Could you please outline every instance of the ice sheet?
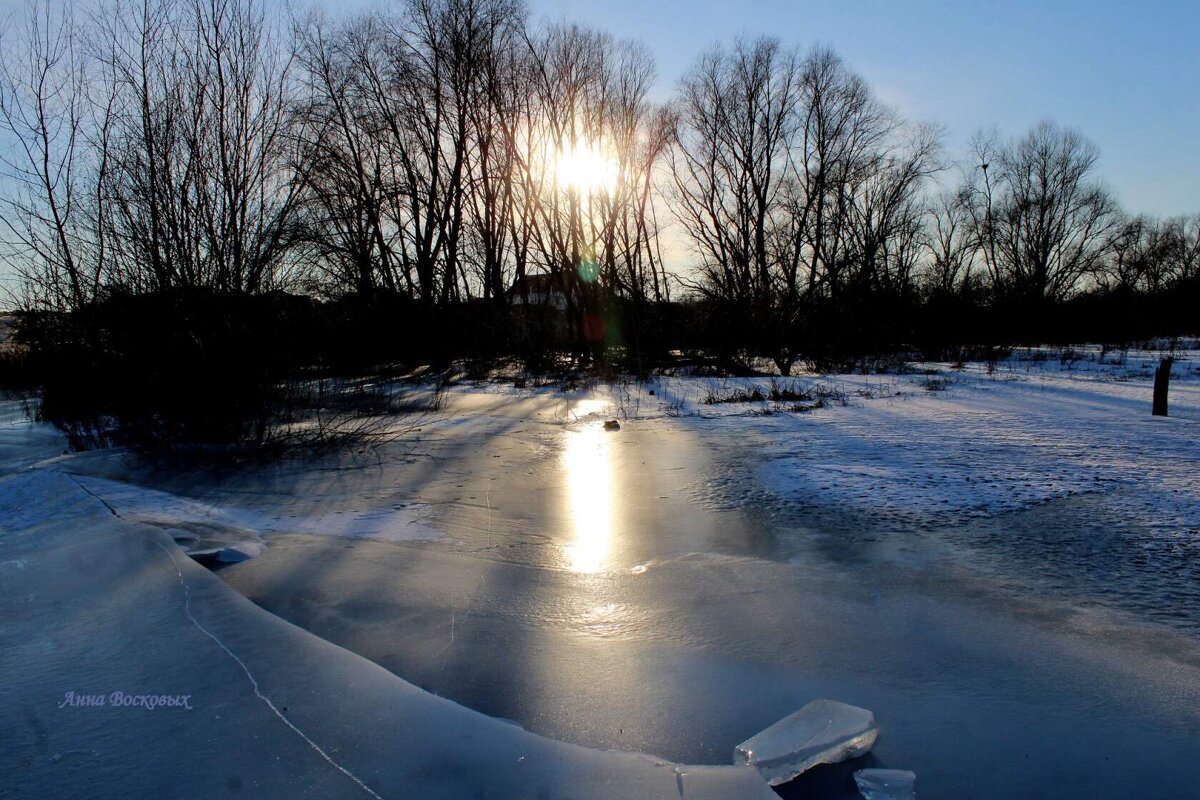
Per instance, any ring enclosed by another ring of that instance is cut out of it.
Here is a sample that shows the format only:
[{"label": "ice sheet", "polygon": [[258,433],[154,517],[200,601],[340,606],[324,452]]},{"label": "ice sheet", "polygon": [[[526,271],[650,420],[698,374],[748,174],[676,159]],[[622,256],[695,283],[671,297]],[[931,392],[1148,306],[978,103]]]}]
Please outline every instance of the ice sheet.
[{"label": "ice sheet", "polygon": [[874,715],[868,710],[831,700],[822,699],[813,701],[737,746],[734,751],[734,763],[753,765],[772,786],[789,781],[818,764],[835,763],[863,755],[871,749],[878,736]]},{"label": "ice sheet", "polygon": [[[435,546],[403,547],[373,538],[355,542],[332,536],[276,537],[266,555],[219,573],[262,606],[435,692],[558,738],[605,748],[637,749],[681,761],[724,761],[735,742],[813,697],[841,697],[874,709],[889,727],[875,754],[922,772],[922,794],[939,797],[1055,796],[1193,798],[1200,670],[1194,638],[1143,626],[1150,606],[1185,622],[1197,620],[1195,475],[1200,381],[1179,374],[1172,381],[1172,418],[1149,420],[1149,377],[1043,368],[997,372],[932,365],[951,381],[941,392],[922,388],[923,376],[804,376],[845,386],[851,402],[802,414],[745,405],[704,406],[707,378],[677,381],[695,402],[675,410],[670,380],[649,395],[609,445],[610,525],[584,524],[605,549],[602,569],[582,575],[563,570],[562,553],[574,534],[554,510],[561,499],[563,439],[621,413],[597,401],[588,418],[545,409],[581,395],[464,387],[455,400],[481,407],[430,424],[423,435],[446,437],[447,446],[423,463],[320,473],[304,464],[305,480],[264,486],[255,477],[210,494],[183,481],[167,488],[218,508],[237,508],[298,522],[417,497],[455,511],[429,523],[453,534]],[[0,775],[31,769],[91,797],[89,775],[116,781],[148,780],[152,793],[173,794],[168,777],[224,795],[258,796],[278,787],[318,797],[324,777],[348,780],[308,749],[265,740],[275,728],[296,737],[244,684],[246,674],[221,667],[185,641],[183,666],[170,653],[181,637],[158,617],[179,617],[177,595],[145,591],[157,570],[148,562],[76,605],[79,580],[62,576],[111,569],[102,523],[82,521],[74,533],[75,558],[47,572],[37,550],[0,553],[0,602],[6,618],[56,612],[0,641],[0,674],[21,676],[0,692],[0,715],[20,748],[0,755]],[[133,721],[48,715],[25,696],[39,685],[23,666],[94,682],[179,691],[201,684],[211,694],[205,736],[243,745],[238,721],[263,740],[244,757],[196,740],[188,720],[159,721],[152,711]],[[972,536],[994,523],[994,542],[960,538],[929,556],[930,537],[897,523],[885,528],[906,554],[862,544],[881,527],[846,525],[845,518],[862,511],[955,524]],[[834,533],[797,555],[789,529],[757,522],[752,513],[796,508],[815,499],[833,510]],[[2,533],[6,541],[35,540],[59,524],[45,516],[45,494],[29,485],[0,489],[0,528],[11,518],[44,525]],[[359,725],[354,700],[328,753],[341,764],[372,744],[348,733],[389,742],[397,722]],[[221,638],[252,643],[249,654],[230,644],[260,679],[287,680],[260,628],[237,632]],[[1036,565],[1056,563],[1108,594],[1057,595]],[[1003,600],[1006,585],[962,572],[993,552],[1017,600]],[[1123,476],[1070,500],[1095,467]],[[375,493],[360,505],[311,503],[339,486],[344,495]],[[963,510],[980,475],[995,478],[980,510]],[[55,515],[92,500],[50,488]],[[61,444],[46,435],[37,455],[20,454],[24,466],[61,453]],[[1013,762],[1023,768],[981,788],[978,770],[1000,771]],[[350,691],[330,677],[323,704],[332,709]],[[695,503],[692,496],[726,499],[725,491],[770,503]],[[698,474],[722,492],[685,494]],[[279,703],[282,715],[313,714],[310,704]],[[309,788],[274,761],[280,754],[317,788]],[[1139,521],[1119,549],[1115,529],[1129,518]],[[671,769],[670,784],[687,786],[692,770]],[[734,474],[731,455],[741,455],[757,469]],[[299,667],[314,652],[282,647]],[[811,464],[840,466],[836,482]],[[1133,610],[1133,618],[1109,614],[1114,603]],[[325,796],[346,796],[345,786],[330,783]],[[1098,563],[1122,569],[1119,576],[1093,570]],[[165,777],[159,754],[178,772]],[[299,677],[293,696],[308,697]],[[92,751],[115,759],[111,770]]]},{"label": "ice sheet", "polygon": [[[0,762],[6,796],[86,796],[90,798],[249,796],[267,798],[369,797],[450,800],[473,797],[662,798],[740,798],[768,800],[774,796],[755,771],[736,767],[695,769],[637,754],[602,752],[550,740],[426,693],[372,663],[301,630],[255,606],[183,554],[161,528],[124,521],[67,475],[36,470],[0,481],[0,563],[7,565],[0,591],[7,618],[0,628],[0,728],[6,731]],[[74,704],[78,697],[187,697],[186,704],[154,707],[118,702]]]}]

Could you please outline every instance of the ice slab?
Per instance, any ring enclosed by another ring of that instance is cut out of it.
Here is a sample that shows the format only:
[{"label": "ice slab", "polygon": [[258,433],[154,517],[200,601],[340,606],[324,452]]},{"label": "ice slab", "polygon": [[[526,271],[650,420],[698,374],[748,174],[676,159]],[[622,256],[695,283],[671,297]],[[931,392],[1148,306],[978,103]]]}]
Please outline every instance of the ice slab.
[{"label": "ice slab", "polygon": [[915,775],[912,771],[892,769],[873,769],[856,770],[854,777],[860,793],[867,800],[912,800],[915,796]]},{"label": "ice slab", "polygon": [[871,711],[832,700],[822,699],[810,703],[737,746],[734,752],[734,764],[751,764],[773,786],[786,782],[819,764],[834,763],[862,755],[870,750],[879,734]]}]

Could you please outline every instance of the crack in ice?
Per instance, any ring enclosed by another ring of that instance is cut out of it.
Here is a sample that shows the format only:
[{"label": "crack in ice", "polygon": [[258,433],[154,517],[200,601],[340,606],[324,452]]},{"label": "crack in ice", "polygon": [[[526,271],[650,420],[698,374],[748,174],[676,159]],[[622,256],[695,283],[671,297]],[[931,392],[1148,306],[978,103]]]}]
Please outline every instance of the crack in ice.
[{"label": "crack in ice", "polygon": [[[309,745],[320,757],[355,783],[369,795],[377,800],[384,800],[381,796],[369,787],[366,783],[336,761],[329,754],[278,710],[270,698],[262,693],[256,678],[242,659],[238,656],[222,641],[197,620],[190,610],[190,588],[184,577],[174,554],[160,541],[153,539],[154,543],[168,556],[176,573],[179,584],[184,589],[184,613],[192,624],[221,648],[242,670],[250,682],[256,697],[265,704],[274,715]],[[104,505],[113,516],[122,519],[121,515],[104,499],[90,490],[72,475],[68,475],[81,489]]]},{"label": "crack in ice", "polygon": [[381,796],[355,775],[336,761],[298,727],[284,716],[269,698],[261,692],[258,682],[246,664],[216,636],[204,627],[190,612],[190,588],[184,578],[173,553],[164,545],[156,539],[155,544],[166,553],[171,560],[185,595],[184,610],[185,614],[195,627],[211,639],[238,664],[249,680],[257,698],[263,702],[277,718],[304,740],[310,747],[327,762],[349,778],[368,794],[378,800],[382,800]]}]

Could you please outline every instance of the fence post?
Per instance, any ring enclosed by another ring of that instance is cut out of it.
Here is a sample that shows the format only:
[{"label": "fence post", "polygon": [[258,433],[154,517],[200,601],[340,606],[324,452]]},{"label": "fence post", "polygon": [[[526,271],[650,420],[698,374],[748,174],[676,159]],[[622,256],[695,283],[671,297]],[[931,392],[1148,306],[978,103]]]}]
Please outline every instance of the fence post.
[{"label": "fence post", "polygon": [[1170,374],[1173,362],[1173,357],[1163,357],[1155,373],[1152,407],[1152,415],[1159,416],[1168,416],[1168,391]]}]

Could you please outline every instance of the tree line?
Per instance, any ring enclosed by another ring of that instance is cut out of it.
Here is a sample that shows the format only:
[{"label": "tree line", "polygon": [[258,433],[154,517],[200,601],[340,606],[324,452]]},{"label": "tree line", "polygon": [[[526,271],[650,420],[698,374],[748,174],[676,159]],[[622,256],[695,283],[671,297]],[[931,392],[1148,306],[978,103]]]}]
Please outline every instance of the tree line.
[{"label": "tree line", "polygon": [[[519,0],[403,0],[384,9],[339,18],[270,14],[264,0],[103,0],[91,10],[37,1],[5,35],[0,77],[5,264],[19,278],[24,308],[68,315],[118,299],[199,293],[210,297],[300,295],[372,318],[369,339],[403,339],[416,358],[423,343],[472,331],[472,347],[536,355],[563,348],[587,359],[608,351],[706,349],[734,362],[769,356],[785,374],[800,357],[931,341],[948,344],[1011,336],[1163,334],[1188,325],[1200,278],[1200,216],[1164,220],[1127,215],[1097,176],[1097,148],[1080,134],[1046,120],[1014,139],[981,133],[957,164],[946,156],[938,128],[903,118],[829,48],[795,49],[774,38],[742,39],[701,53],[666,103],[653,103],[654,59],[643,45],[576,24],[535,24]],[[1128,326],[1104,327],[1117,310]]]}]

